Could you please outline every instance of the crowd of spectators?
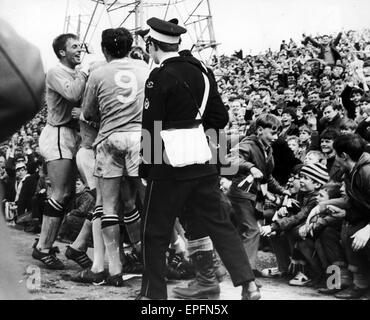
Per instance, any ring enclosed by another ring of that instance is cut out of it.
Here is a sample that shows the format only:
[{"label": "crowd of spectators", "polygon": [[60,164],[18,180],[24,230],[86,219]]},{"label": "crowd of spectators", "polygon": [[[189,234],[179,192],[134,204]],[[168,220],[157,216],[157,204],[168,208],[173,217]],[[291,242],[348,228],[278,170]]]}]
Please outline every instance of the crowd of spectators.
[{"label": "crowd of spectators", "polygon": [[[281,122],[278,138],[272,145],[275,168],[272,174],[289,195],[282,196],[267,192],[257,231],[250,224],[241,235],[245,242],[253,243],[260,235],[268,242],[276,256],[278,266],[254,272],[258,275],[268,277],[285,277],[290,285],[314,287],[324,294],[335,294],[337,298],[350,299],[365,296],[369,289],[370,254],[369,199],[369,169],[367,161],[370,139],[370,29],[314,37],[303,35],[300,43],[283,41],[278,52],[269,50],[262,54],[243,57],[241,50],[231,57],[222,56],[214,61],[214,71],[224,102],[228,106],[230,119],[226,130],[232,151],[235,146],[239,147],[239,157],[247,162],[249,156],[244,153],[242,144],[256,131],[253,125],[261,114],[275,114]],[[235,219],[247,219],[238,227],[242,229],[251,222],[243,215],[238,217],[243,210],[234,205],[240,200],[235,200],[235,180],[225,176],[220,183],[233,204]],[[337,285],[328,286],[328,267],[333,265],[339,269]]]},{"label": "crowd of spectators", "polygon": [[[262,270],[261,275],[269,277],[288,277],[292,285],[308,285],[317,287],[322,293],[335,293],[343,298],[357,298],[364,295],[369,286],[369,279],[367,273],[370,269],[370,255],[369,230],[357,233],[367,227],[370,215],[370,187],[370,160],[366,152],[370,137],[370,29],[344,31],[334,35],[323,35],[315,37],[303,35],[301,41],[283,41],[278,51],[269,50],[261,54],[244,56],[241,51],[230,57],[224,56],[214,58],[212,66],[223,100],[229,111],[229,123],[226,128],[230,150],[253,131],[254,120],[263,113],[275,114],[282,121],[279,137],[272,146],[275,165],[273,176],[291,195],[282,197],[268,193],[263,210],[264,217],[260,220],[260,234],[268,238],[278,261],[278,267]],[[42,216],[42,207],[49,191],[48,181],[44,163],[39,154],[38,137],[46,123],[46,106],[38,115],[5,143],[0,146],[0,178],[5,191],[4,201],[6,216],[9,224],[20,225],[27,231],[39,233]],[[88,209],[85,187],[79,179],[76,183],[76,195],[66,219],[78,227],[71,231],[66,226],[62,227],[62,236],[75,237]],[[325,271],[329,265],[338,265],[342,282],[339,287],[331,288],[323,287],[328,276]],[[364,171],[362,178],[354,177],[348,163]],[[221,183],[226,195],[230,181],[228,176]],[[348,177],[361,180],[357,186],[348,181]],[[354,219],[345,218],[353,215],[351,211],[360,212]]]}]

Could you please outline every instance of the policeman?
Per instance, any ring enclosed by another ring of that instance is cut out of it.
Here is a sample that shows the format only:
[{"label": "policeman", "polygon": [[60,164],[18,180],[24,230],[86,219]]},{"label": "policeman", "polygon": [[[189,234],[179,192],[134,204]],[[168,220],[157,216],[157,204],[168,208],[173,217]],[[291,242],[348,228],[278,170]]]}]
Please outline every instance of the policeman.
[{"label": "policeman", "polygon": [[[254,281],[254,276],[244,249],[236,231],[223,210],[222,212],[217,165],[206,162],[179,166],[170,164],[169,151],[164,148],[161,136],[161,129],[186,129],[195,125],[202,101],[206,101],[205,108],[200,119],[205,130],[212,129],[219,130],[225,127],[228,122],[228,114],[219,94],[214,80],[200,62],[192,56],[182,56],[178,54],[181,36],[187,30],[173,22],[168,22],[153,17],[146,22],[150,28],[146,41],[147,51],[159,67],[152,71],[146,83],[142,128],[142,163],[140,167],[140,176],[148,182],[142,221],[144,274],[142,280],[141,299],[167,299],[165,275],[165,252],[170,242],[171,234],[176,217],[184,213],[183,221],[186,221],[187,236],[190,242],[195,239],[204,239],[209,236],[230,274],[235,286],[243,285],[242,299],[260,299],[260,293]],[[207,241],[194,251],[196,267],[201,276],[197,278],[197,285],[206,285],[209,276],[213,282],[213,273],[212,249]],[[208,99],[203,98],[209,87]],[[183,148],[179,144],[179,152],[184,152]]]}]

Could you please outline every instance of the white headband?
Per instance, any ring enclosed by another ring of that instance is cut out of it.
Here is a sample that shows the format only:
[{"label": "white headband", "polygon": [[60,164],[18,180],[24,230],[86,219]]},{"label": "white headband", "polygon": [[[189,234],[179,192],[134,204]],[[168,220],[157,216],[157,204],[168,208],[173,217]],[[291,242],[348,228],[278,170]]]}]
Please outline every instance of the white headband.
[{"label": "white headband", "polygon": [[150,32],[149,32],[148,36],[152,37],[152,38],[165,43],[174,44],[179,44],[180,40],[180,36],[173,36],[165,35],[154,30],[155,29],[150,28]]}]

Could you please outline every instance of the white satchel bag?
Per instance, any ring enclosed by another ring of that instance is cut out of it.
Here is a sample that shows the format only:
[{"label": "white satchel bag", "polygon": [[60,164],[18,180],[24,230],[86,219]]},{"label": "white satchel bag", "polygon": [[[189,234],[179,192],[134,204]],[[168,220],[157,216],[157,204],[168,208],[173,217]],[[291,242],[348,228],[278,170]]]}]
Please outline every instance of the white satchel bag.
[{"label": "white satchel bag", "polygon": [[[193,128],[181,129],[174,129],[162,130],[160,134],[165,146],[165,160],[168,160],[169,164],[174,167],[182,167],[195,164],[204,164],[212,158],[212,154],[208,144],[208,141],[204,131],[203,125],[201,124]],[[204,93],[201,107],[196,106],[198,109],[198,114],[196,120],[201,120],[208,100],[210,85],[208,77],[203,73],[202,73],[205,83],[205,91]]]}]

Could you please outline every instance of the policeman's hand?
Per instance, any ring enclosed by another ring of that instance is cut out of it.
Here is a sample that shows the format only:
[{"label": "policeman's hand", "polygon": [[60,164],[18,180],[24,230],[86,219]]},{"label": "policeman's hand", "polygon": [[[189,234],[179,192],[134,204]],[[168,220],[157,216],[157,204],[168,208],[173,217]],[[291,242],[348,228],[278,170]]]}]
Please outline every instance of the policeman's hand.
[{"label": "policeman's hand", "polygon": [[71,114],[72,114],[72,118],[75,119],[80,119],[81,112],[81,108],[73,108]]},{"label": "policeman's hand", "polygon": [[350,237],[353,239],[352,248],[355,251],[357,251],[364,248],[368,242],[370,238],[370,225],[368,224],[363,228],[358,231],[353,235]]},{"label": "policeman's hand", "polygon": [[146,187],[147,185],[147,181],[146,180],[142,178],[141,180],[142,184]]},{"label": "policeman's hand", "polygon": [[263,178],[263,174],[260,170],[255,167],[252,167],[250,170],[250,172],[255,179],[259,179]]}]

